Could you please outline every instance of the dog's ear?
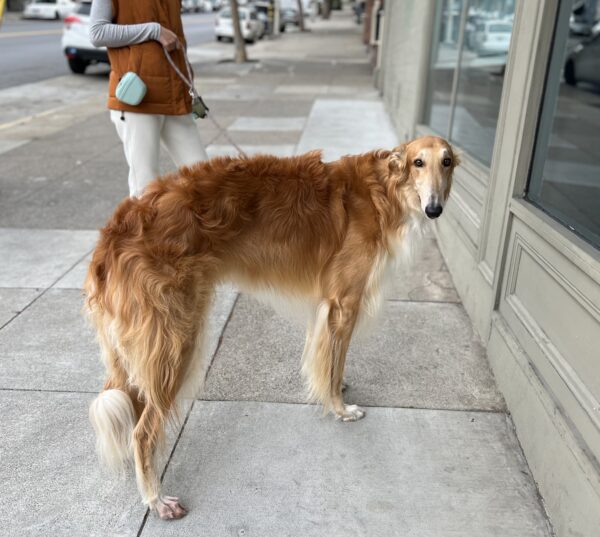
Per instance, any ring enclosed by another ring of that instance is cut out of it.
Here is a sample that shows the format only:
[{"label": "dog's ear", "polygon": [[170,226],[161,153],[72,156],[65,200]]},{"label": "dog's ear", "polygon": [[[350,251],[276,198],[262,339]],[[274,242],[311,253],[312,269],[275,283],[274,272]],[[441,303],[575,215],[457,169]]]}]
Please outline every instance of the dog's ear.
[{"label": "dog's ear", "polygon": [[403,176],[405,174],[407,167],[407,144],[403,144],[393,149],[390,156],[388,165],[389,169],[392,174],[397,175]]},{"label": "dog's ear", "polygon": [[456,167],[461,164],[460,152],[448,143],[452,159],[452,163],[449,176],[448,177],[448,181],[445,190],[443,194],[445,200],[447,200],[449,196],[453,181],[453,175]]},{"label": "dog's ear", "polygon": [[448,143],[449,146],[452,158],[452,167],[453,169],[461,164],[461,160],[460,151],[458,150],[453,146],[449,144]]}]

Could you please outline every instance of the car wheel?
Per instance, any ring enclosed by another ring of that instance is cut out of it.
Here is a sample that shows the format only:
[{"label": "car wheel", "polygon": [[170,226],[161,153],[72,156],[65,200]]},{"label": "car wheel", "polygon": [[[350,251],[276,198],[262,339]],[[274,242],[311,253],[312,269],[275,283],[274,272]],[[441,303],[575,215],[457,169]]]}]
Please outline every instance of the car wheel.
[{"label": "car wheel", "polygon": [[78,74],[84,74],[86,69],[89,64],[90,63],[80,58],[76,57],[68,59],[68,63],[70,68],[73,73]]},{"label": "car wheel", "polygon": [[565,81],[568,85],[575,86],[577,82],[575,74],[575,68],[573,60],[569,60],[565,65],[564,71],[564,75]]},{"label": "car wheel", "polygon": [[250,39],[245,39],[245,42],[248,44],[253,44],[255,43],[255,39],[253,38],[248,38]]},{"label": "car wheel", "polygon": [[216,35],[216,39],[218,42],[222,41],[222,36],[218,35]]}]

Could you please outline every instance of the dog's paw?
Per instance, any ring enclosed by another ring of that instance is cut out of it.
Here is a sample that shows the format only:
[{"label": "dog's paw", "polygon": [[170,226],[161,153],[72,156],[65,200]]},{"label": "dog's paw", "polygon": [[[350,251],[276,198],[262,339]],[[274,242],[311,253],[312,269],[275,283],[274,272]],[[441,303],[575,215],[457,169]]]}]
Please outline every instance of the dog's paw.
[{"label": "dog's paw", "polygon": [[177,519],[182,518],[187,514],[187,510],[179,503],[179,499],[175,497],[165,496],[159,499],[156,505],[156,509],[159,516],[162,520]]},{"label": "dog's paw", "polygon": [[361,419],[365,416],[365,411],[356,405],[344,405],[344,408],[343,412],[337,414],[338,418],[345,422],[357,421]]}]

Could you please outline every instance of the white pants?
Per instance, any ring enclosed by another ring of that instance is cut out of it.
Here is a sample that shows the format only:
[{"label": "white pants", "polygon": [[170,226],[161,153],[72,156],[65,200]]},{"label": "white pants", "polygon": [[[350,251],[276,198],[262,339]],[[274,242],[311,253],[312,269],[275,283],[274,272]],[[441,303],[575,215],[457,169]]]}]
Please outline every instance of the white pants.
[{"label": "white pants", "polygon": [[128,178],[130,197],[140,197],[146,185],[159,175],[159,150],[161,141],[177,167],[188,165],[207,159],[207,154],[194,121],[191,114],[187,115],[165,115],[134,113],[110,110],[111,120],[115,125],[118,135],[123,143],[125,155],[129,166],[129,174]]}]

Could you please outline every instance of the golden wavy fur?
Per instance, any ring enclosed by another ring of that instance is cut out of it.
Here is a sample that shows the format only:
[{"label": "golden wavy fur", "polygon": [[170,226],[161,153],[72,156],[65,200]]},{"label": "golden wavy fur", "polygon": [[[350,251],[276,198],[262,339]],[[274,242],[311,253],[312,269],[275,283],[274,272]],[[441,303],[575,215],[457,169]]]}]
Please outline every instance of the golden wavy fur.
[{"label": "golden wavy fur", "polygon": [[139,199],[124,199],[102,231],[85,281],[86,307],[96,328],[108,374],[104,390],[90,407],[90,416],[97,433],[99,452],[115,466],[134,456],[138,484],[144,500],[164,518],[178,518],[186,514],[176,498],[161,496],[153,457],[177,398],[186,385],[197,386],[202,382],[206,365],[201,349],[208,312],[216,284],[230,280],[245,288],[303,300],[311,310],[302,367],[308,386],[309,397],[346,422],[365,416],[361,408],[343,403],[342,382],[347,348],[357,321],[376,314],[383,283],[394,256],[410,242],[410,233],[427,218],[438,217],[450,192],[453,169],[459,162],[450,145],[441,138],[425,136],[389,151],[380,150],[324,164],[318,151],[291,158],[278,158],[265,155],[247,158],[217,157],[155,180]]}]

